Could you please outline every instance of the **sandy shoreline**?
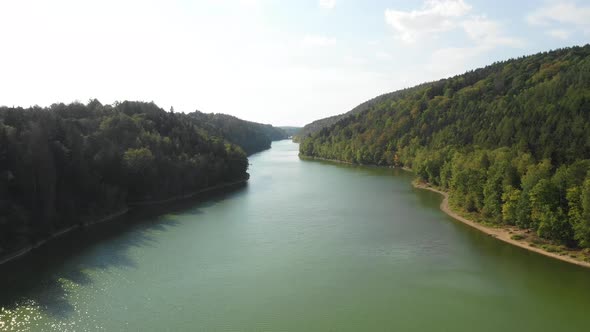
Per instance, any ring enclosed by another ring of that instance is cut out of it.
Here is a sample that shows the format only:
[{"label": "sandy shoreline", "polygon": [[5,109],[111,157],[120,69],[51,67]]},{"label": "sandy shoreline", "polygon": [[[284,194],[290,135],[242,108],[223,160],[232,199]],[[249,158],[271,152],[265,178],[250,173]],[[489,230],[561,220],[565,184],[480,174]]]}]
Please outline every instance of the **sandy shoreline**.
[{"label": "sandy shoreline", "polygon": [[440,206],[441,210],[453,218],[493,237],[505,242],[522,248],[534,252],[556,259],[580,266],[590,268],[590,263],[573,258],[568,255],[564,255],[557,253],[549,252],[541,248],[531,245],[535,244],[524,239],[522,240],[516,240],[512,238],[514,234],[510,228],[492,228],[466,218],[451,210],[448,200],[448,193],[442,191],[424,184],[414,182],[413,184],[416,188],[428,190],[441,194],[444,198]]},{"label": "sandy shoreline", "polygon": [[[500,227],[498,228],[490,227],[463,217],[452,210],[449,205],[448,197],[448,193],[437,189],[427,184],[414,181],[412,184],[415,188],[427,190],[438,193],[444,197],[439,208],[448,215],[457,220],[486,234],[505,242],[524,249],[530,251],[549,257],[580,266],[590,268],[590,262],[583,261],[569,256],[569,254],[580,254],[580,251],[572,250],[568,250],[566,254],[554,252],[550,252],[537,246],[532,242],[525,238],[519,240],[511,238],[515,235],[523,235],[527,231],[512,227]],[[372,166],[370,165],[356,164],[348,162],[318,157],[303,156],[299,154],[300,159],[325,161],[346,164],[364,166]],[[387,167],[390,168],[396,168],[413,173],[413,170],[407,167]],[[383,166],[374,166],[378,168]]]}]

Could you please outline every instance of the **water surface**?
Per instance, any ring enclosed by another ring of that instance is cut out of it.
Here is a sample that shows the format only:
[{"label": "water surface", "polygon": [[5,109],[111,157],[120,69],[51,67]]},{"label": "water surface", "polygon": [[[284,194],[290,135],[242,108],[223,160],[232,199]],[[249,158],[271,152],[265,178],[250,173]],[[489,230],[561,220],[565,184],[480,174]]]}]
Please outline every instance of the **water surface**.
[{"label": "water surface", "polygon": [[272,149],[251,157],[251,179],[246,187],[202,201],[194,201],[137,212],[117,222],[96,226],[54,242],[23,259],[0,268],[0,330],[63,331],[107,330],[170,331],[570,331],[587,331],[590,325],[590,270],[553,260],[495,240],[448,217],[438,209],[441,199],[437,194],[412,188],[411,175],[398,170],[347,166],[297,159],[297,145],[288,141],[274,142]]}]

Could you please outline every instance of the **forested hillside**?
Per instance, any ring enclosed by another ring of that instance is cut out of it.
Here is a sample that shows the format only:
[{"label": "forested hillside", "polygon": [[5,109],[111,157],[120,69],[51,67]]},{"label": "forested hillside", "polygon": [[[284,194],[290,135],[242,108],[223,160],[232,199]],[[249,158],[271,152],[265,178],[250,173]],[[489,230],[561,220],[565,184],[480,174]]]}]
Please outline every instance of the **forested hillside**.
[{"label": "forested hillside", "polygon": [[368,101],[361,104],[349,111],[345,113],[317,120],[305,125],[296,135],[295,140],[299,142],[304,138],[313,134],[324,128],[328,127],[336,123],[340,120],[349,116],[355,115],[360,113],[366,110],[377,100],[384,96],[380,96]]},{"label": "forested hillside", "polygon": [[189,193],[218,184],[248,179],[248,161],[243,150],[210,130],[211,126],[188,115],[162,111],[154,103],[124,102],[110,106],[94,100],[86,104],[55,104],[48,108],[0,108],[0,254],[44,237],[55,231],[84,222],[95,220],[125,208],[129,203],[147,200],[158,200]]},{"label": "forested hillside", "polygon": [[264,124],[253,122],[243,120],[233,116],[219,113],[216,114],[212,113],[208,114],[197,111],[189,114],[191,117],[208,126],[210,131],[225,138],[229,141],[237,145],[241,146],[248,155],[267,149],[271,147],[271,141],[281,140],[288,138],[288,134],[282,129],[268,124]]},{"label": "forested hillside", "polygon": [[278,128],[280,128],[285,131],[285,133],[289,136],[294,136],[298,134],[301,130],[303,128],[299,127],[286,126],[282,126]]},{"label": "forested hillside", "polygon": [[305,138],[300,146],[300,155],[341,160],[353,163],[411,167],[420,178],[449,192],[451,203],[459,209],[477,214],[494,223],[518,226],[536,231],[539,236],[570,246],[590,247],[590,45],[542,53],[498,63],[454,77],[381,96],[365,104],[366,109],[355,115],[347,116]]}]

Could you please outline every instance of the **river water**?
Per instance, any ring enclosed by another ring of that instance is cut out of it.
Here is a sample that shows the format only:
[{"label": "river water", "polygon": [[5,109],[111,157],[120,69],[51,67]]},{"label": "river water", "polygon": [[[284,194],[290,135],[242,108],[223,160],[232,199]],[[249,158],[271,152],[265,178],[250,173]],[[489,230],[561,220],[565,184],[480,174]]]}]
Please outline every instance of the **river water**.
[{"label": "river water", "polygon": [[449,218],[437,208],[442,198],[435,193],[414,189],[411,185],[412,175],[399,170],[368,168],[299,160],[297,145],[288,141],[274,142],[272,149],[250,157],[250,180],[247,186],[203,200],[182,203],[134,213],[119,220],[80,231],[53,242],[24,258],[0,268],[0,330],[117,331],[498,331],[588,331],[590,327],[590,270],[547,258],[498,241]]}]

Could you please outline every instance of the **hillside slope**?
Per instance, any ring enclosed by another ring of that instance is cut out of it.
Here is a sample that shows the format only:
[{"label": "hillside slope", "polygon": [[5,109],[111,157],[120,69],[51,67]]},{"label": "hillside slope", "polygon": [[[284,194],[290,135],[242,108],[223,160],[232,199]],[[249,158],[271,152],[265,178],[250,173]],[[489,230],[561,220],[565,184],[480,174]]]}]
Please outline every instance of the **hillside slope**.
[{"label": "hillside slope", "polygon": [[302,127],[284,126],[282,126],[278,127],[285,131],[286,134],[291,137],[296,135],[301,131]]},{"label": "hillside slope", "polygon": [[208,114],[197,111],[189,114],[193,118],[203,124],[208,126],[210,131],[241,147],[249,155],[267,149],[271,147],[271,141],[286,139],[289,135],[282,129],[268,124],[264,124],[243,120],[230,115],[218,113],[212,113]]},{"label": "hillside slope", "polygon": [[[126,102],[106,106],[94,100],[86,104],[55,104],[47,108],[16,108],[0,107],[0,256],[41,240],[57,232],[80,224],[96,221],[123,210],[131,203],[159,200],[180,196],[214,186],[248,179],[248,161],[243,150],[219,135],[222,130],[185,114],[166,112],[152,103]],[[220,127],[225,123],[221,120],[217,122]]]},{"label": "hillside slope", "polygon": [[590,45],[546,52],[498,63],[454,77],[387,94],[360,105],[363,109],[354,115],[343,117],[305,138],[300,145],[300,155],[346,161],[351,163],[412,167],[420,178],[450,192],[451,203],[459,209],[479,215],[487,221],[533,229],[542,237],[558,241],[569,246],[590,247],[590,115]]},{"label": "hillside slope", "polygon": [[[322,129],[330,126],[334,124],[340,120],[344,118],[358,114],[368,109],[377,102],[383,98],[387,98],[386,96],[391,95],[387,94],[375,98],[361,104],[357,106],[351,110],[345,113],[328,117],[314,121],[308,124],[303,127],[297,132],[294,140],[300,142],[305,138],[317,132]],[[391,94],[397,93],[395,92]]]}]

